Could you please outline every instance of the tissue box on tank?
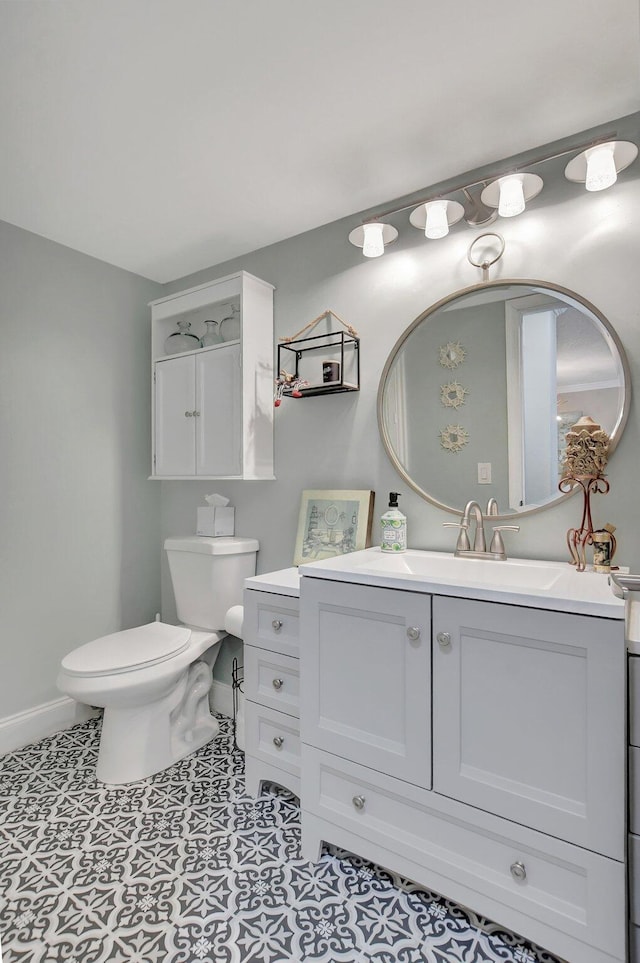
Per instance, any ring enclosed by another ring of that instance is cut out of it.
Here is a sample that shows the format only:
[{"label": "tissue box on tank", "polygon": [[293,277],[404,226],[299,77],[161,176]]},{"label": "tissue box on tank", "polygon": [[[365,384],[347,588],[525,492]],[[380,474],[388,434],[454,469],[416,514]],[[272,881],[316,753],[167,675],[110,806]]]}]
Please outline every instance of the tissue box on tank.
[{"label": "tissue box on tank", "polygon": [[204,536],[233,536],[235,533],[235,508],[231,507],[197,507],[197,527],[196,534]]}]

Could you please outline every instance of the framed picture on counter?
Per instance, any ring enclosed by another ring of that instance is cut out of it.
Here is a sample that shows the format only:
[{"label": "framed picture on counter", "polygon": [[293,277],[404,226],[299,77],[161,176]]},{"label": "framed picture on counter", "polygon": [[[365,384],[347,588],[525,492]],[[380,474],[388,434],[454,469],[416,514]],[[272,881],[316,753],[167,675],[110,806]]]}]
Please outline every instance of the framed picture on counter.
[{"label": "framed picture on counter", "polygon": [[363,490],[304,490],[302,494],[294,556],[294,565],[337,556],[370,547],[374,500],[374,492]]}]

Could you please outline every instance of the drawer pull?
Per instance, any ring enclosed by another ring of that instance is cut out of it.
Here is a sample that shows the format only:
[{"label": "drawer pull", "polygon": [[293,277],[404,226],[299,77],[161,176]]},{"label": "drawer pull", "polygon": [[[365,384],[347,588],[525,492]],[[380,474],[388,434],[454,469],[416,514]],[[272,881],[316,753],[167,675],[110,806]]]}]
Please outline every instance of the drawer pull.
[{"label": "drawer pull", "polygon": [[284,742],[284,738],[281,736],[277,736],[273,738],[273,743],[277,749],[281,748]]},{"label": "drawer pull", "polygon": [[272,622],[272,627],[276,632],[280,631],[283,625],[283,622],[279,619],[274,619]]},{"label": "drawer pull", "polygon": [[274,678],[272,682],[273,686],[276,690],[280,690],[283,686],[283,680],[279,678]]},{"label": "drawer pull", "polygon": [[354,806],[357,810],[363,810],[365,805],[365,797],[361,795],[353,796],[352,802]]},{"label": "drawer pull", "polygon": [[527,875],[525,866],[522,862],[518,861],[513,863],[510,867],[511,875],[516,879],[521,881],[525,880]]},{"label": "drawer pull", "polygon": [[451,637],[450,633],[446,632],[439,632],[436,637],[437,640],[442,649],[447,648],[451,645]]},{"label": "drawer pull", "polygon": [[420,637],[420,629],[417,627],[409,627],[406,632],[407,636],[411,641],[417,641]]}]

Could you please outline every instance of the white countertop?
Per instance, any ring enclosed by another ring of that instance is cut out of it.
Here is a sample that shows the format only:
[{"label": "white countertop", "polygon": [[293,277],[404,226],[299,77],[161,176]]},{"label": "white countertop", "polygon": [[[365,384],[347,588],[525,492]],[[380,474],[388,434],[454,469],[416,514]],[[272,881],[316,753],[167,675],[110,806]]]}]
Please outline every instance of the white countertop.
[{"label": "white countertop", "polygon": [[260,575],[245,579],[244,584],[245,588],[289,596],[294,597],[299,597],[300,578],[297,566]]},{"label": "white countertop", "polygon": [[507,561],[453,559],[453,554],[410,550],[396,555],[381,552],[379,547],[302,565],[299,569],[300,575],[424,593],[489,601],[623,620],[625,616],[625,603],[613,594],[607,575],[591,571],[577,572],[570,563],[517,559],[511,558]]}]

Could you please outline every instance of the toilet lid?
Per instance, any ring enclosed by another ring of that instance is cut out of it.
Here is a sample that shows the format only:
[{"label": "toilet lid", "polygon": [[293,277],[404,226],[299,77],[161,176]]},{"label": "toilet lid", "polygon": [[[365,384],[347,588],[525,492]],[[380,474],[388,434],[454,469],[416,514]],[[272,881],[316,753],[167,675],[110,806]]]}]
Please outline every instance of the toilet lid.
[{"label": "toilet lid", "polygon": [[148,624],[102,637],[81,646],[68,654],[62,661],[62,669],[70,674],[80,676],[92,676],[122,672],[131,669],[150,666],[164,661],[182,652],[188,647],[191,634],[191,630],[183,626],[173,626],[160,622],[153,622]]}]

